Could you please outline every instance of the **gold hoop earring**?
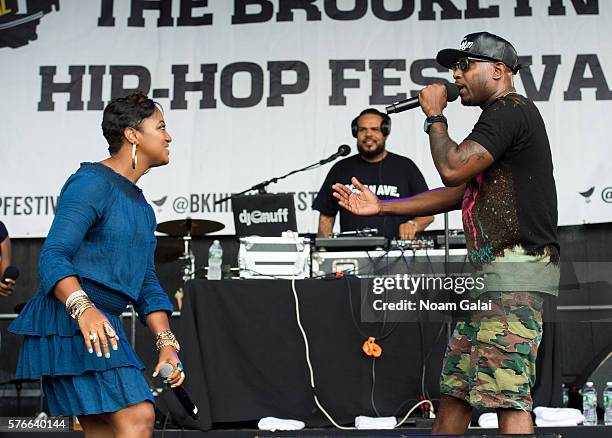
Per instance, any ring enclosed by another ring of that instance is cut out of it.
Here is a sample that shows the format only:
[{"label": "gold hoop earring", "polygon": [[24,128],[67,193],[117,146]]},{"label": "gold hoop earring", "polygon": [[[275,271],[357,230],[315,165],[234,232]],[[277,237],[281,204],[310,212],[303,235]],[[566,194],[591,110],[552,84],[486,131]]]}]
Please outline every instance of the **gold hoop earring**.
[{"label": "gold hoop earring", "polygon": [[138,144],[134,143],[132,145],[132,169],[136,169],[137,163],[137,145]]}]

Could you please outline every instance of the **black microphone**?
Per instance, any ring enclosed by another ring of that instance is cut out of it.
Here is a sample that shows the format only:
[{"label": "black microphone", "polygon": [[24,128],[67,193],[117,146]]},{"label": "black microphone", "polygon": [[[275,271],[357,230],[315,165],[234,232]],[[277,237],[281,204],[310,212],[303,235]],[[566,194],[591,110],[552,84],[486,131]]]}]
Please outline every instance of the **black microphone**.
[{"label": "black microphone", "polygon": [[[181,386],[177,386],[179,387],[170,388],[174,393],[180,403],[188,414],[195,420],[199,418],[197,406],[192,402],[189,396],[185,390]],[[166,363],[161,366],[159,371],[161,376],[165,379],[169,377],[173,373],[174,369],[171,364]]]},{"label": "black microphone", "polygon": [[347,156],[351,151],[351,150],[350,146],[344,144],[340,146],[339,145],[338,151],[327,158],[319,161],[319,165],[325,164],[334,160],[339,157],[343,156]]},{"label": "black microphone", "polygon": [[19,269],[15,266],[9,265],[5,270],[2,277],[1,277],[5,283],[7,279],[11,279],[15,281],[17,280],[20,274],[20,273]]},{"label": "black microphone", "polygon": [[[386,107],[386,113],[389,114],[399,113],[408,110],[419,107],[420,105],[418,95],[405,100],[398,102],[392,104]],[[459,95],[459,88],[455,84],[446,82],[447,101],[450,102],[456,100]]]}]

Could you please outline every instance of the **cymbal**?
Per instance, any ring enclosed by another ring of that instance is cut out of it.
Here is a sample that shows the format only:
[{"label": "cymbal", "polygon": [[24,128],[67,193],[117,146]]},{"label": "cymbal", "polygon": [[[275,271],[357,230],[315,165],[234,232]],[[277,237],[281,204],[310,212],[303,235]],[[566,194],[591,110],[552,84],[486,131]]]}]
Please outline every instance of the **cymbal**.
[{"label": "cymbal", "polygon": [[187,218],[185,219],[168,221],[158,224],[157,229],[158,232],[167,234],[171,236],[186,236],[190,230],[191,236],[202,236],[206,234],[222,230],[225,227],[222,223],[210,220],[196,219]]},{"label": "cymbal", "polygon": [[158,237],[158,241],[156,249],[154,260],[156,264],[171,262],[177,260],[184,252],[184,244],[182,240],[165,238],[160,240]]}]

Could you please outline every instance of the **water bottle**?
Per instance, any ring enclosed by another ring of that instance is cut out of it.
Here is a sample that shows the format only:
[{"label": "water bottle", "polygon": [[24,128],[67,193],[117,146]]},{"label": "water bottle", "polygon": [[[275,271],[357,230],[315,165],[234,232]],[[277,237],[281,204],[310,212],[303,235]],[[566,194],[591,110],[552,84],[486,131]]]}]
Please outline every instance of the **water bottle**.
[{"label": "water bottle", "polygon": [[583,402],[583,414],[585,418],[584,425],[587,426],[592,426],[597,425],[597,393],[594,387],[593,382],[587,382],[585,388],[584,386],[582,394]]},{"label": "water bottle", "polygon": [[603,396],[605,414],[604,415],[604,425],[608,426],[612,425],[612,382],[607,382],[606,385],[607,385],[604,391]]},{"label": "water bottle", "polygon": [[207,276],[208,280],[222,280],[222,270],[223,250],[219,241],[215,239],[209,249],[208,256],[208,271]]}]

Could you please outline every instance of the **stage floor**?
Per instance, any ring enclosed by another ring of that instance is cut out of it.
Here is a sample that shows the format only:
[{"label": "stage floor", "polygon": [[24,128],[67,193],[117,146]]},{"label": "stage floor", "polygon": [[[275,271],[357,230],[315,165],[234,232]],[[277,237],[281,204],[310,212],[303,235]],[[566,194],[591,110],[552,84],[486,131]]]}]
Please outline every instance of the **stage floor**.
[{"label": "stage floor", "polygon": [[[392,430],[348,431],[330,428],[312,429],[305,429],[300,431],[280,432],[270,432],[251,429],[233,430],[212,430],[207,432],[188,430],[157,430],[153,433],[155,438],[209,438],[250,438],[255,437],[260,438],[283,437],[342,437],[346,436],[363,438],[378,437],[400,437],[429,436],[430,429],[412,427]],[[554,428],[537,428],[535,436],[542,438],[612,438],[612,426],[598,426],[585,426]],[[28,437],[49,438],[74,438],[83,436],[82,432],[0,432],[0,438],[24,438]],[[501,437],[495,430],[476,428],[471,428],[465,436],[488,438]]]}]

